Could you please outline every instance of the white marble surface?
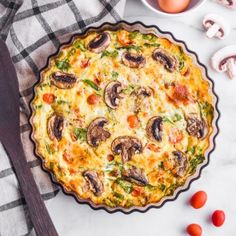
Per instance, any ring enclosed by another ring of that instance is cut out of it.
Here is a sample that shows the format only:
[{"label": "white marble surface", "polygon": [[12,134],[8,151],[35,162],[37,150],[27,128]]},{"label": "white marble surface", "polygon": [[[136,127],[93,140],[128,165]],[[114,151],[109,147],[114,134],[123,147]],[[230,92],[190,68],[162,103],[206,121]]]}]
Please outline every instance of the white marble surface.
[{"label": "white marble surface", "polygon": [[[125,215],[121,213],[109,214],[102,210],[98,211],[94,211],[88,205],[79,205],[70,197],[66,196],[61,193],[50,203],[48,207],[53,220],[60,235],[67,236],[83,235],[84,236],[127,236],[152,236],[156,235],[167,236],[177,236],[186,235],[184,230],[186,225],[193,222],[199,223],[203,226],[204,236],[232,236],[236,235],[236,123],[236,80],[232,81],[228,79],[225,75],[213,72],[209,65],[209,58],[214,51],[226,45],[236,43],[236,11],[228,10],[212,1],[208,1],[197,11],[188,16],[173,19],[159,18],[153,13],[146,9],[139,0],[127,0],[125,17],[131,21],[136,20],[140,20],[147,24],[155,24],[164,30],[171,30],[177,38],[185,40],[188,46],[199,54],[200,60],[208,66],[209,70],[209,74],[215,82],[216,91],[220,98],[219,108],[221,112],[221,116],[219,124],[220,128],[220,133],[217,139],[217,148],[211,156],[210,165],[203,172],[201,178],[193,183],[189,191],[181,194],[175,202],[170,202],[160,209],[151,209],[146,214],[138,213],[134,213],[130,215]],[[203,33],[201,25],[201,20],[206,13],[218,13],[231,22],[232,26],[231,34],[223,41],[206,38]],[[208,201],[206,205],[203,209],[193,210],[187,203],[192,194],[196,191],[203,189],[208,193]],[[219,228],[213,227],[209,221],[209,217],[215,209],[223,209],[226,214],[226,221],[223,227]]]}]

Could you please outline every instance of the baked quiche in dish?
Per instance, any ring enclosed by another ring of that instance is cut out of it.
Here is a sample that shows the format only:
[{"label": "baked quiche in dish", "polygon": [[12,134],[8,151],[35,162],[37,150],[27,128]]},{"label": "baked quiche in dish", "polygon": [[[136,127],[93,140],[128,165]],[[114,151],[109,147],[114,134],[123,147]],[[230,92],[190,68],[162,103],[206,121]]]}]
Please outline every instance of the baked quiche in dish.
[{"label": "baked quiche in dish", "polygon": [[47,67],[42,70],[39,83],[35,87],[35,95],[31,104],[32,112],[31,123],[33,127],[32,137],[36,146],[36,152],[43,161],[44,168],[51,172],[55,181],[61,184],[67,193],[72,193],[80,202],[89,202],[94,207],[104,206],[110,209],[130,209],[160,204],[165,199],[172,198],[176,195],[177,189],[183,187],[195,174],[198,167],[207,162],[207,157],[212,141],[215,127],[214,122],[216,113],[215,108],[216,98],[212,91],[212,82],[206,78],[205,71],[197,62],[195,56],[187,51],[183,43],[175,42],[171,37],[151,30],[147,31],[139,27],[120,27],[105,27],[98,29],[92,29],[83,35],[75,36],[70,43],[62,46],[57,54],[50,58]]}]

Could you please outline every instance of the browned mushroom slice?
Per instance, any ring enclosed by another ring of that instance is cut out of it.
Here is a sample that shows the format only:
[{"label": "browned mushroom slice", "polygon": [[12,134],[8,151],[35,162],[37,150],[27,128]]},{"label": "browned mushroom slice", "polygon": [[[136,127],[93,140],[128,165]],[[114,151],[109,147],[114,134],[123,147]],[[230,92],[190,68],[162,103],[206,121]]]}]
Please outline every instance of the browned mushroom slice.
[{"label": "browned mushroom slice", "polygon": [[186,129],[189,134],[200,139],[206,138],[205,137],[207,133],[207,127],[206,122],[202,119],[198,119],[196,116],[192,115],[191,116],[187,118],[187,127]]},{"label": "browned mushroom slice", "polygon": [[105,89],[104,98],[105,102],[107,106],[113,109],[116,109],[118,107],[120,99],[122,98],[121,94],[122,90],[122,86],[120,82],[116,81],[109,82]]},{"label": "browned mushroom slice", "polygon": [[92,40],[89,42],[88,47],[89,50],[95,53],[99,53],[104,50],[109,46],[111,40],[110,36],[108,32],[103,32],[97,36]]},{"label": "browned mushroom slice", "polygon": [[111,145],[111,149],[113,153],[118,155],[121,154],[122,159],[123,163],[124,163],[130,160],[134,154],[139,153],[141,153],[143,148],[142,149],[142,144],[140,140],[138,138],[130,136],[119,136],[113,141]]},{"label": "browned mushroom slice", "polygon": [[100,142],[104,141],[109,138],[111,134],[107,131],[104,129],[104,125],[108,122],[106,118],[100,117],[92,121],[88,127],[87,134],[87,141],[89,145],[93,147],[97,147],[98,146]]},{"label": "browned mushroom slice", "polygon": [[175,71],[178,67],[178,63],[177,59],[168,52],[166,50],[157,48],[157,49],[154,50],[152,55],[153,59],[159,62],[164,65],[165,68],[170,72],[171,72]]},{"label": "browned mushroom slice", "polygon": [[162,142],[163,128],[163,121],[162,117],[158,116],[155,116],[150,119],[149,120],[146,127],[146,131],[147,135],[151,140],[160,142],[161,140]]},{"label": "browned mushroom slice", "polygon": [[146,63],[146,59],[142,55],[135,53],[128,52],[124,52],[122,56],[122,60],[123,64],[131,68],[140,68],[144,67],[144,66]]},{"label": "browned mushroom slice", "polygon": [[52,84],[61,89],[68,89],[72,88],[75,84],[77,80],[77,79],[75,75],[63,72],[58,72],[60,71],[52,73],[51,78],[50,76],[51,82]]},{"label": "browned mushroom slice", "polygon": [[97,172],[92,170],[88,170],[84,172],[83,175],[86,180],[89,184],[91,190],[94,194],[96,196],[100,196],[104,190],[104,187],[102,182],[99,178]]},{"label": "browned mushroom slice", "polygon": [[49,118],[47,123],[47,127],[48,135],[51,140],[55,140],[60,141],[62,137],[62,132],[64,124],[64,119],[62,115],[61,114],[53,113]]},{"label": "browned mushroom slice", "polygon": [[145,175],[142,170],[134,166],[132,166],[132,167],[122,172],[122,177],[126,180],[130,182],[134,183],[141,186],[144,186],[148,184],[148,181]]},{"label": "browned mushroom slice", "polygon": [[183,177],[187,169],[188,165],[187,157],[183,152],[179,151],[176,151],[172,152],[173,156],[172,160],[174,165],[174,169],[172,170],[175,175],[181,177]]},{"label": "browned mushroom slice", "polygon": [[150,103],[148,101],[146,98],[148,98],[153,95],[153,90],[149,87],[139,87],[134,93],[135,97],[136,95],[135,106],[135,112],[139,112],[142,108],[143,107],[144,109],[148,107]]}]

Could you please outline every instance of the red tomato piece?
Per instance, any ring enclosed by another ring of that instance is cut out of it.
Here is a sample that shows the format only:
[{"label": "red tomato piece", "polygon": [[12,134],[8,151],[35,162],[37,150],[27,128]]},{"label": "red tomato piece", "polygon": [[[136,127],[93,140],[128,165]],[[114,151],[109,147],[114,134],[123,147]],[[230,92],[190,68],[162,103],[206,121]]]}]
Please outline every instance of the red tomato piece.
[{"label": "red tomato piece", "polygon": [[200,225],[196,224],[191,224],[187,226],[186,231],[190,236],[201,236],[202,234],[202,229]]},{"label": "red tomato piece", "polygon": [[192,197],[190,201],[190,203],[192,206],[193,207],[196,209],[198,209],[204,206],[207,200],[207,196],[206,192],[202,191],[199,191],[195,193]]},{"label": "red tomato piece", "polygon": [[216,210],[212,215],[212,223],[217,227],[219,227],[223,225],[225,221],[225,215],[224,211],[220,210]]},{"label": "red tomato piece", "polygon": [[43,95],[43,101],[49,104],[52,104],[53,103],[55,99],[55,95],[51,93],[46,93],[44,94]]},{"label": "red tomato piece", "polygon": [[93,105],[95,105],[99,103],[99,96],[95,94],[92,94],[88,96],[87,100],[88,104]]},{"label": "red tomato piece", "polygon": [[135,115],[130,115],[127,117],[127,121],[129,124],[130,128],[136,128],[138,126],[139,122],[138,117]]}]

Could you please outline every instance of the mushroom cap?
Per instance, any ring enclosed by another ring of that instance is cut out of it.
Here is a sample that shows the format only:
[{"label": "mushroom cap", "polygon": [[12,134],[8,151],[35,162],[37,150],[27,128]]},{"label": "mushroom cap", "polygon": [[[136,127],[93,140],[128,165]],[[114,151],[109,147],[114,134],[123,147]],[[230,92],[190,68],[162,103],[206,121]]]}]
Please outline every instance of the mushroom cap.
[{"label": "mushroom cap", "polygon": [[51,140],[55,140],[60,141],[62,137],[62,132],[64,124],[64,119],[62,115],[57,113],[53,113],[48,119],[47,124],[47,129],[48,135]]},{"label": "mushroom cap", "polygon": [[110,137],[111,135],[109,132],[104,129],[104,125],[108,122],[106,118],[102,117],[99,117],[95,119],[89,124],[87,131],[87,142],[90,146],[95,147],[97,147],[100,143],[100,142],[104,141]]},{"label": "mushroom cap", "polygon": [[61,89],[68,89],[73,88],[77,80],[77,77],[73,74],[68,73],[59,71],[52,73],[50,77],[51,81],[52,84],[57,87]]},{"label": "mushroom cap", "polygon": [[113,141],[111,145],[111,149],[113,153],[118,155],[121,154],[122,158],[122,160],[124,163],[130,160],[135,153],[141,153],[143,148],[142,145],[141,141],[137,138],[132,136],[120,136],[113,140]]},{"label": "mushroom cap", "polygon": [[104,96],[104,100],[107,106],[113,109],[116,109],[118,107],[119,103],[119,100],[123,97],[120,95],[122,91],[122,84],[118,81],[112,81],[108,83],[105,89]]},{"label": "mushroom cap", "polygon": [[108,32],[102,32],[93,39],[89,42],[88,47],[89,50],[95,53],[99,53],[106,49],[109,45],[111,41],[111,38]]},{"label": "mushroom cap", "polygon": [[172,154],[173,154],[173,158],[172,160],[174,163],[174,169],[172,170],[175,175],[181,177],[183,177],[188,167],[188,162],[187,157],[184,152],[178,151],[173,151]]},{"label": "mushroom cap", "polygon": [[163,125],[163,121],[162,117],[158,116],[153,116],[155,117],[150,118],[146,126],[146,131],[147,135],[151,140],[160,142],[162,139]]},{"label": "mushroom cap", "polygon": [[174,57],[176,56],[171,55],[167,50],[159,48],[157,48],[153,51],[152,55],[153,59],[159,62],[163,65],[164,65],[165,69],[169,71],[170,72],[174,72],[178,67],[178,60]]},{"label": "mushroom cap", "polygon": [[227,46],[219,50],[212,56],[211,60],[211,64],[213,68],[214,69],[218,72],[226,72],[228,69],[226,65],[227,61],[232,58],[236,61],[236,45],[229,45],[231,46]]},{"label": "mushroom cap", "polygon": [[226,7],[232,9],[236,9],[236,0],[217,0],[218,3],[225,6]]},{"label": "mushroom cap", "polygon": [[216,31],[216,32],[215,36],[221,39],[224,39],[230,32],[230,26],[228,22],[222,17],[220,15],[214,14],[207,14],[204,18],[203,20],[203,24],[204,28],[208,30],[209,28],[213,27],[214,24],[217,24],[216,28],[213,30]]},{"label": "mushroom cap", "polygon": [[122,60],[123,64],[131,68],[141,68],[145,66],[146,62],[146,60],[144,56],[140,54],[131,52],[124,52],[122,55]]}]

